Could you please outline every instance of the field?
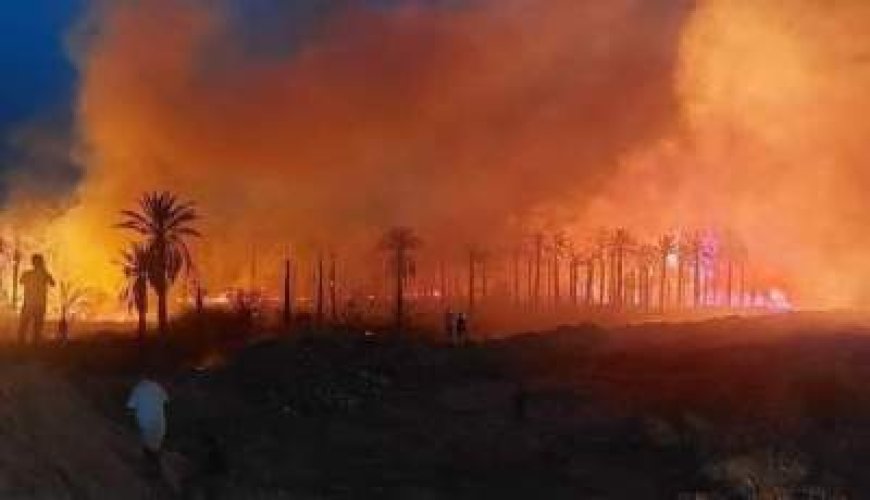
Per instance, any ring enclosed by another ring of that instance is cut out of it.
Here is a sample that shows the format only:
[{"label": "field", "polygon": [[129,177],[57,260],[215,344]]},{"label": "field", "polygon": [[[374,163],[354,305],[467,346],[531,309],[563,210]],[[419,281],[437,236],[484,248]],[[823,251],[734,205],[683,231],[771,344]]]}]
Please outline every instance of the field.
[{"label": "field", "polygon": [[[870,329],[865,318],[856,315],[803,313],[760,317],[602,327],[585,324],[453,347],[429,341],[378,335],[350,329],[296,332],[291,335],[245,335],[205,320],[198,328],[188,323],[172,342],[151,342],[146,348],[147,356],[159,359],[171,392],[169,449],[193,468],[201,458],[206,435],[216,437],[228,463],[228,473],[220,481],[226,498],[627,498],[865,498],[870,486],[862,465],[870,454]],[[136,447],[123,408],[124,395],[135,379],[139,348],[128,340],[97,338],[35,353],[9,352],[12,377],[26,368],[77,392],[73,405],[113,432],[90,445],[117,455],[120,440],[127,449],[119,454],[124,473],[138,478]],[[70,483],[105,471],[75,470]],[[38,459],[53,464],[67,459],[58,451]],[[24,421],[21,431],[39,435],[46,431]],[[84,498],[99,498],[98,485],[85,490]],[[51,397],[40,401],[50,416]],[[13,483],[5,491],[20,494]],[[54,425],[44,417],[38,425]]]}]

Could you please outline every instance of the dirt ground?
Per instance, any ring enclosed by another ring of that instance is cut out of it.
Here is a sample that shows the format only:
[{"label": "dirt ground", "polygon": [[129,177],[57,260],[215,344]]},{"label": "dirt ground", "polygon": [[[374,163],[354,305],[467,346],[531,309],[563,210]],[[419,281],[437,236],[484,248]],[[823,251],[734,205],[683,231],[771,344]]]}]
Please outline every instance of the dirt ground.
[{"label": "dirt ground", "polygon": [[[170,341],[146,345],[146,358],[161,360],[162,376],[171,393],[168,447],[188,462],[190,471],[208,465],[215,452],[226,458],[226,470],[208,481],[217,485],[225,498],[394,498],[398,499],[545,498],[653,499],[702,498],[865,498],[870,496],[870,481],[862,469],[870,450],[870,331],[858,317],[805,313],[746,319],[726,318],[690,323],[649,323],[624,327],[574,326],[477,343],[461,348],[341,329],[241,338],[226,327],[218,336],[209,325]],[[0,498],[133,498],[137,495],[163,496],[142,479],[136,445],[122,403],[135,378],[141,352],[132,341],[106,338],[12,356],[8,364],[0,389],[0,455],[22,468],[0,468]]]}]

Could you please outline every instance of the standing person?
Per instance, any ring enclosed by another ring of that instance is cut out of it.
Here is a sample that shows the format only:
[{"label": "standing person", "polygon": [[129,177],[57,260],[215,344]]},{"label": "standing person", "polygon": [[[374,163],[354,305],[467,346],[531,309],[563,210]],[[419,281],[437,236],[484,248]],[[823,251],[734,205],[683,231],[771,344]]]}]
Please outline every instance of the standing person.
[{"label": "standing person", "polygon": [[161,456],[162,446],[166,431],[165,407],[169,400],[168,396],[164,388],[150,376],[145,373],[132,390],[126,405],[128,410],[132,412],[139,430],[146,462],[150,472],[159,476],[161,472]]},{"label": "standing person", "polygon": [[445,321],[444,325],[448,340],[452,346],[456,344],[456,315],[451,311],[453,310],[448,309],[445,314]]},{"label": "standing person", "polygon": [[467,337],[468,321],[466,313],[460,312],[457,316],[455,326],[457,340],[460,345],[465,345],[467,341]]},{"label": "standing person", "polygon": [[31,330],[34,344],[40,342],[45,317],[48,287],[55,287],[55,282],[51,274],[47,271],[42,254],[34,254],[31,259],[32,268],[21,275],[20,282],[23,288],[23,302],[20,317],[18,336],[20,344],[26,343],[28,339],[28,334]]}]

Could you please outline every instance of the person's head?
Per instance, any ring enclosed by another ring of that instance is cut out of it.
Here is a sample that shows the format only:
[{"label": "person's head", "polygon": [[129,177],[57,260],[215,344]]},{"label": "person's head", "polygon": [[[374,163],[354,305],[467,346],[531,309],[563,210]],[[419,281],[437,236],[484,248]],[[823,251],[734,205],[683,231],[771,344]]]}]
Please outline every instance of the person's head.
[{"label": "person's head", "polygon": [[42,254],[37,253],[32,255],[31,260],[32,266],[36,269],[45,269],[45,262],[44,258]]}]

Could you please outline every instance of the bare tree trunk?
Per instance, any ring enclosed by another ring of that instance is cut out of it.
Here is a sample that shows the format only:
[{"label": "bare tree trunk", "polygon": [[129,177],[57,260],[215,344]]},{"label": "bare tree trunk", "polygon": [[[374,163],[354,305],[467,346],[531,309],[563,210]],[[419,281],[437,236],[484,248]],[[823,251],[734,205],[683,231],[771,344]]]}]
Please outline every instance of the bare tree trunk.
[{"label": "bare tree trunk", "polygon": [[667,275],[667,256],[666,254],[662,256],[660,264],[659,290],[659,307],[662,312],[666,310],[666,297]]},{"label": "bare tree trunk", "polygon": [[334,252],[330,257],[329,289],[330,295],[330,311],[331,321],[335,324],[338,320],[337,287],[337,281],[336,258]]},{"label": "bare tree trunk", "polygon": [[678,309],[682,309],[684,305],[686,280],[686,263],[682,255],[678,256],[677,269],[677,292],[676,303]]},{"label": "bare tree trunk", "polygon": [[446,265],[443,259],[439,262],[439,279],[441,306],[445,307],[448,301],[447,285]]},{"label": "bare tree trunk", "polygon": [[731,309],[733,306],[733,260],[729,259],[727,265],[727,278],[726,287],[727,299],[726,303],[728,308]]},{"label": "bare tree trunk", "polygon": [[560,263],[559,259],[558,250],[554,248],[553,252],[552,267],[552,284],[553,302],[554,306],[558,306],[560,301]]},{"label": "bare tree trunk", "polygon": [[534,268],[534,260],[531,255],[527,260],[527,271],[526,275],[527,287],[527,303],[530,307],[533,303],[534,299],[534,286],[533,282]]},{"label": "bare tree trunk", "polygon": [[316,322],[318,327],[322,327],[324,318],[324,270],[323,253],[318,253],[317,272],[317,285],[316,308]]},{"label": "bare tree trunk", "polygon": [[599,283],[599,290],[598,301],[599,305],[603,306],[605,304],[606,300],[605,296],[607,283],[607,261],[606,254],[602,254],[599,260],[600,264]]},{"label": "bare tree trunk", "polygon": [[19,249],[17,239],[15,241],[15,246],[13,252],[12,286],[12,296],[11,298],[13,310],[17,311],[18,307],[18,295],[20,275],[21,253]]},{"label": "bare tree trunk", "polygon": [[539,234],[535,238],[535,258],[534,281],[534,285],[533,304],[536,309],[539,305],[540,299],[541,271],[543,244],[543,235]]},{"label": "bare tree trunk", "polygon": [[591,306],[594,298],[593,295],[594,280],[595,262],[592,258],[586,261],[586,275],[585,294],[584,301],[587,306]]},{"label": "bare tree trunk", "polygon": [[473,312],[475,304],[475,256],[473,251],[469,251],[468,270],[468,306],[469,312]]},{"label": "bare tree trunk", "polygon": [[396,279],[395,286],[395,318],[396,332],[401,333],[404,327],[404,282],[406,265],[405,246],[403,242],[397,242],[395,264],[396,265],[395,274]]},{"label": "bare tree trunk", "polygon": [[284,327],[289,327],[292,320],[291,287],[291,263],[290,259],[285,259],[284,266],[283,298],[283,308],[282,313]]},{"label": "bare tree trunk", "polygon": [[487,298],[488,288],[488,276],[487,261],[485,257],[481,257],[479,263],[480,261],[481,277],[481,298],[483,302]]},{"label": "bare tree trunk", "polygon": [[515,251],[513,257],[513,294],[514,298],[515,306],[519,306],[521,301],[520,296],[520,260],[519,251]]},{"label": "bare tree trunk", "polygon": [[623,268],[624,262],[623,263],[624,256],[622,248],[617,249],[616,261],[616,295],[615,300],[618,307],[622,306],[624,302],[624,272]]},{"label": "bare tree trunk", "polygon": [[162,283],[157,286],[155,290],[158,301],[158,331],[161,336],[164,336],[168,334],[168,306],[167,302],[168,288],[165,278],[162,278]]}]

